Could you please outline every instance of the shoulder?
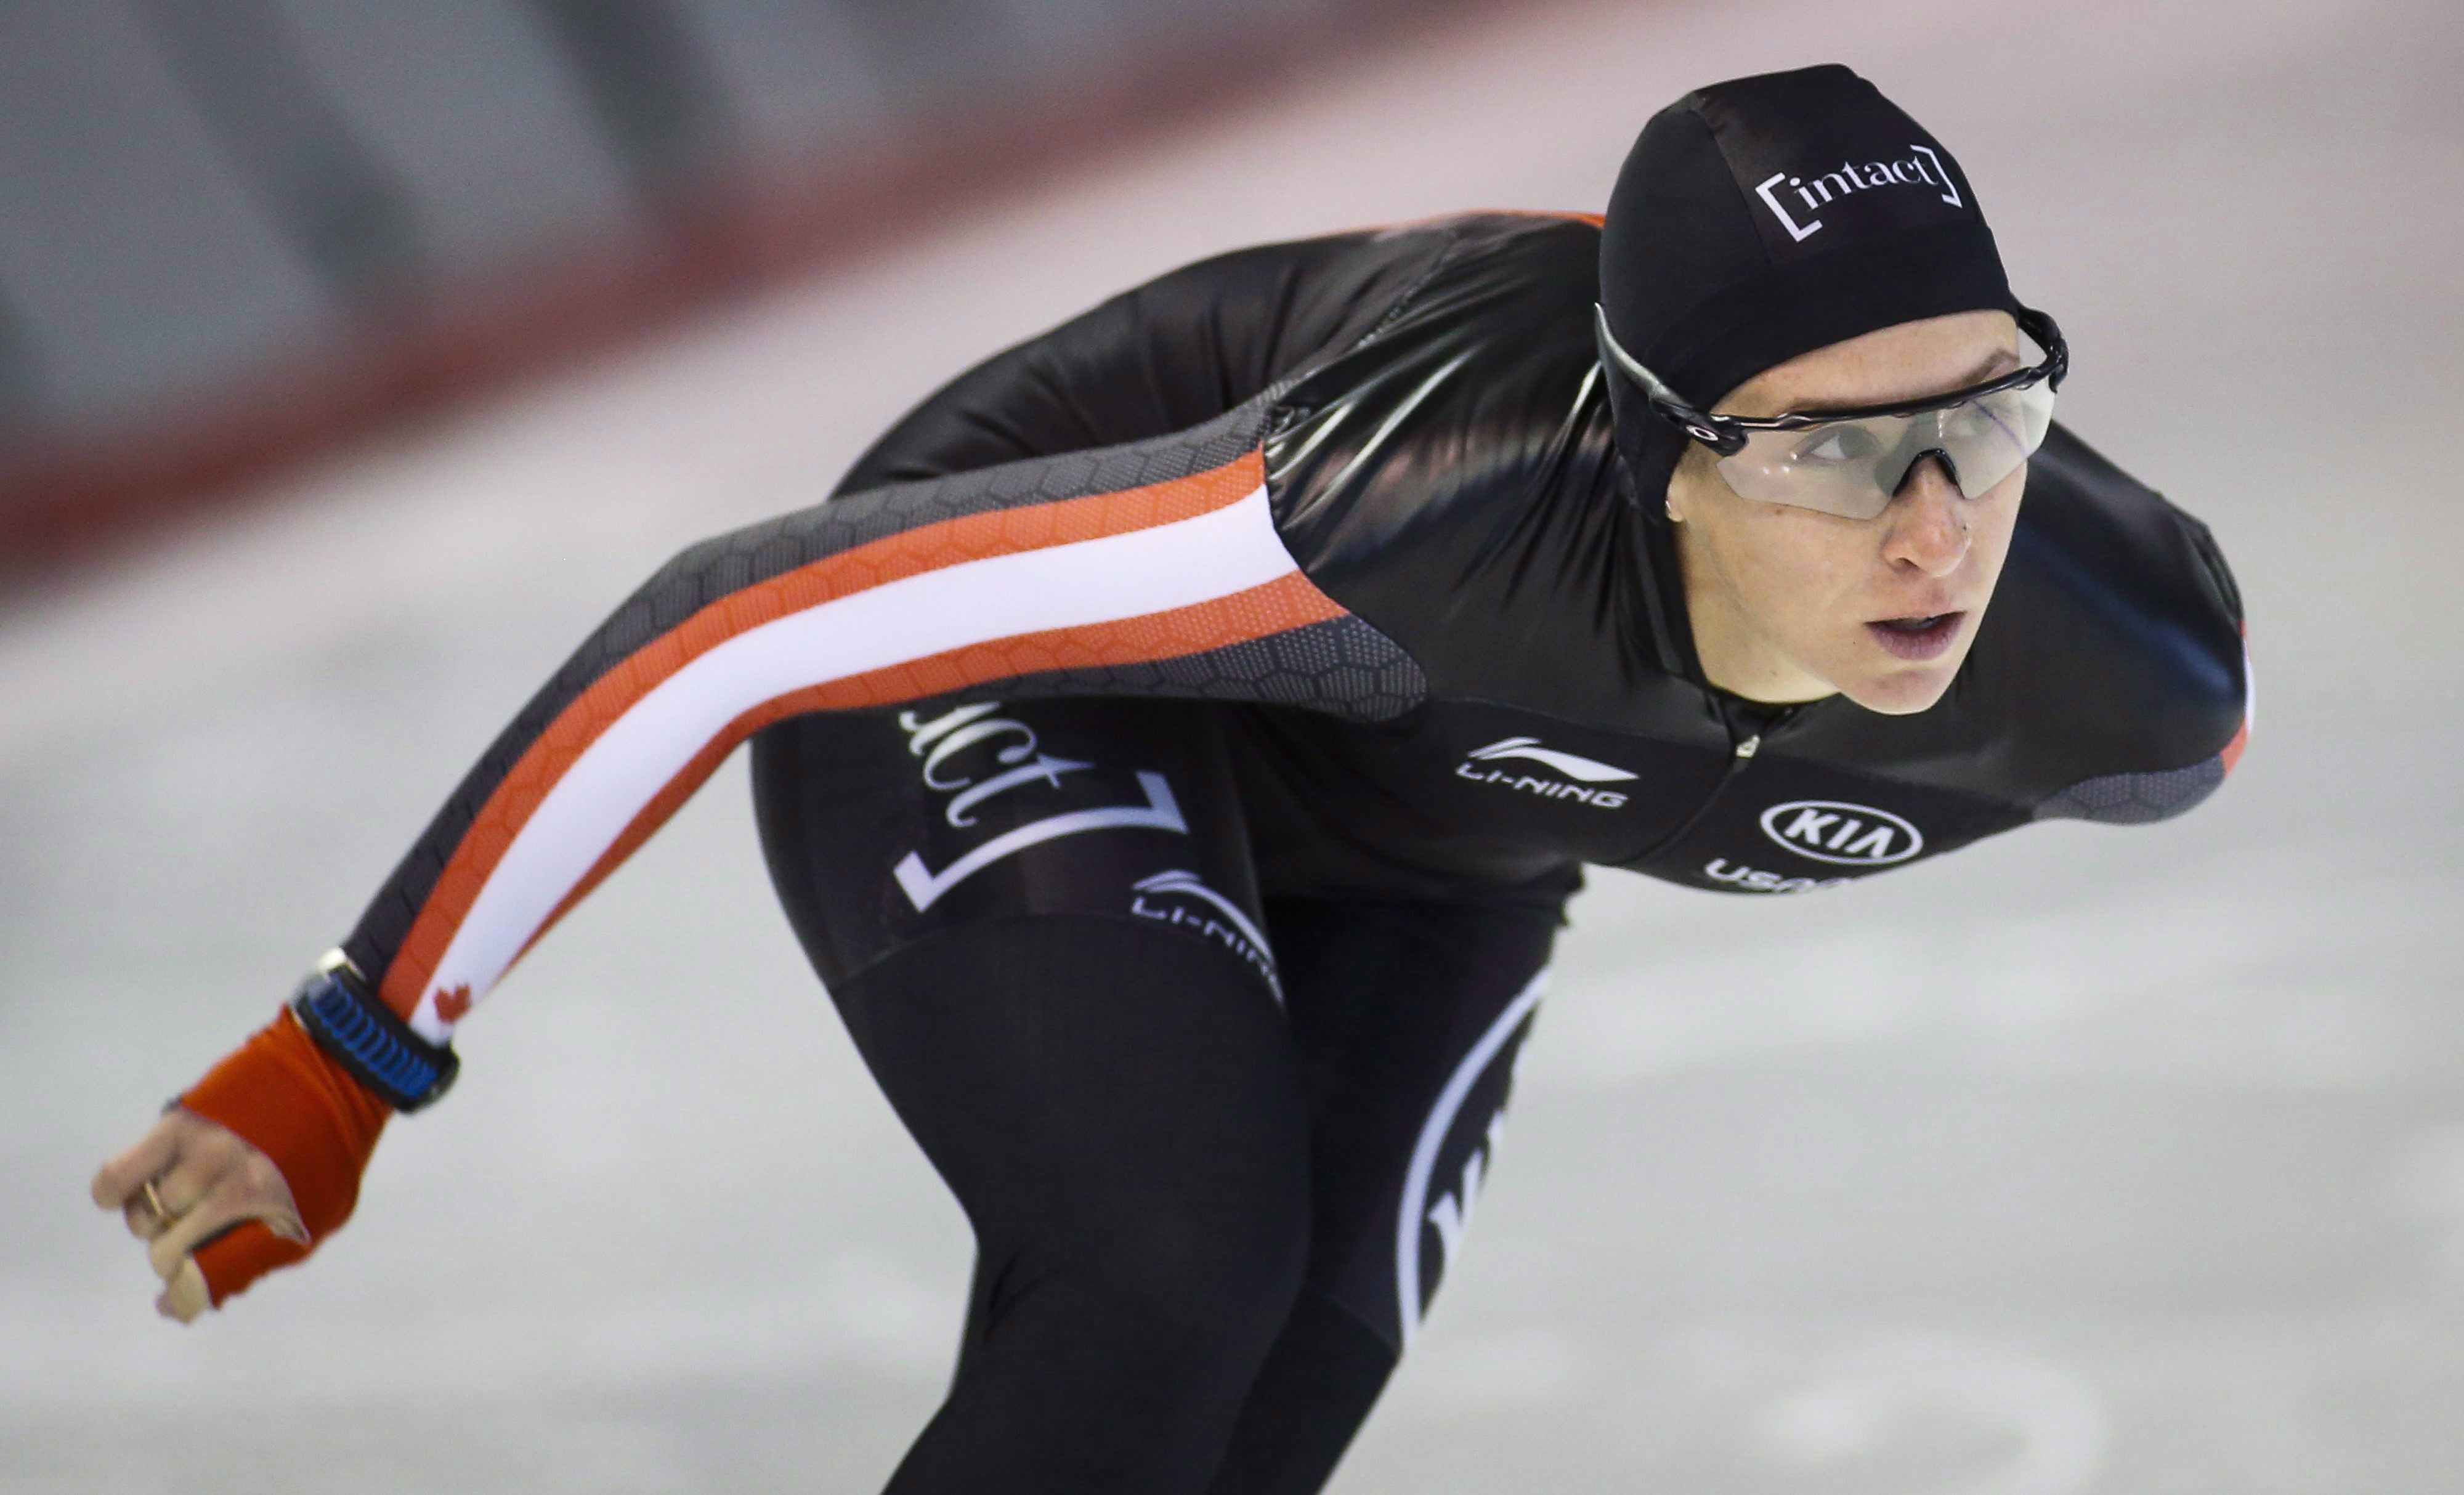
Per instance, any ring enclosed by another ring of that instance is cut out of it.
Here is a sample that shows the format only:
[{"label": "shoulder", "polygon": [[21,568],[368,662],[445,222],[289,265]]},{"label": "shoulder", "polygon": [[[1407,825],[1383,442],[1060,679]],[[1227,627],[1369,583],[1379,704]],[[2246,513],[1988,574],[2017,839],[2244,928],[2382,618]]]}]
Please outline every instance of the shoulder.
[{"label": "shoulder", "polygon": [[1341,385],[1357,363],[1384,366],[1430,347],[1434,329],[1463,318],[1499,319],[1521,326],[1529,341],[1495,340],[1484,352],[1591,359],[1589,310],[1597,294],[1598,220],[1581,215],[1477,212],[1243,249],[1198,262],[1125,293],[1089,317],[1178,330],[1189,346],[1215,343],[1244,375],[1260,390],[1279,381],[1308,382],[1319,388]]},{"label": "shoulder", "polygon": [[839,485],[841,493],[943,476],[1014,461],[1147,440],[1210,421],[1370,332],[1448,253],[1454,239],[1435,225],[1402,230],[1346,232],[1234,250],[1167,272],[980,363],[933,394],[880,438]]},{"label": "shoulder", "polygon": [[1596,216],[1566,213],[1479,211],[1402,225],[1377,231],[1373,243],[1406,242],[1430,246],[1438,251],[1421,261],[1422,271],[1376,330],[1379,341],[1396,342],[1414,331],[1463,318],[1495,317],[1523,319],[1533,340],[1513,351],[1541,354],[1574,347],[1587,359],[1592,353],[1590,309],[1598,297],[1599,226]]},{"label": "shoulder", "polygon": [[1619,609],[1602,605],[1630,539],[1592,330],[1599,231],[1583,218],[1481,212],[1415,228],[1444,234],[1447,249],[1363,340],[1313,364],[1278,395],[1265,458],[1276,519],[1285,542],[1317,586],[1411,650],[1443,692],[1581,703],[1607,688],[1593,667],[1619,657],[1613,635]]},{"label": "shoulder", "polygon": [[[2015,789],[2043,815],[2074,814],[2098,819],[2155,819],[2194,802],[2220,781],[2245,725],[2248,693],[2240,597],[2221,553],[2208,528],[2057,426],[2030,465],[2027,491],[2007,566],[1962,685],[1968,709],[1985,708],[2005,723]],[[2121,808],[2095,803],[2110,790],[2148,801]],[[2103,791],[2081,787],[2111,779]]]}]

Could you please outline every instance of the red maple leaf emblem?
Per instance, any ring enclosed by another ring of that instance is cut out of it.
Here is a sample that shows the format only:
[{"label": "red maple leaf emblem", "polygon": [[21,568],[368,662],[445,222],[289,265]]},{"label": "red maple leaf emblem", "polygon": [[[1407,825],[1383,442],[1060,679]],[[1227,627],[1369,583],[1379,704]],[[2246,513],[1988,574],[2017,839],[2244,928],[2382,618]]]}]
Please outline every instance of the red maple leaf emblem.
[{"label": "red maple leaf emblem", "polygon": [[468,983],[447,990],[439,990],[434,997],[434,1006],[440,1021],[448,1024],[456,1023],[471,1008],[473,1000]]}]

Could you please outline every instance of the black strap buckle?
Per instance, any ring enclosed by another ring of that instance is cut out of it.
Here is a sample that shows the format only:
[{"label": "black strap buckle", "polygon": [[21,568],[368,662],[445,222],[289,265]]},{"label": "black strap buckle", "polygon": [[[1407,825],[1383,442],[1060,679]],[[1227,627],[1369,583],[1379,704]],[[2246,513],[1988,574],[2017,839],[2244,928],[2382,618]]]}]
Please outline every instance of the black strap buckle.
[{"label": "black strap buckle", "polygon": [[432,1044],[422,1038],[377,997],[348,959],[337,950],[304,981],[291,1001],[291,1010],[319,1046],[394,1110],[406,1113],[420,1110],[443,1095],[458,1074],[459,1060],[449,1045]]}]

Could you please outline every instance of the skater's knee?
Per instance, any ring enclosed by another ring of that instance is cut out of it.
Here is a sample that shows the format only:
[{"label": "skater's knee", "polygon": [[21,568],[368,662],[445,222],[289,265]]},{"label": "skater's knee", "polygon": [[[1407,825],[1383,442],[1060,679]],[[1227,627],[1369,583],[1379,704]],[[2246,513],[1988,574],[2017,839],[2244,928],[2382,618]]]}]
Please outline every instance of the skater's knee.
[{"label": "skater's knee", "polygon": [[1087,1243],[1077,1270],[1086,1288],[1144,1336],[1186,1345],[1203,1343],[1227,1352],[1253,1339],[1260,1353],[1288,1314],[1299,1291],[1309,1252],[1306,1198],[1286,1201],[1260,1201],[1250,1213],[1158,1212],[1118,1220]]}]

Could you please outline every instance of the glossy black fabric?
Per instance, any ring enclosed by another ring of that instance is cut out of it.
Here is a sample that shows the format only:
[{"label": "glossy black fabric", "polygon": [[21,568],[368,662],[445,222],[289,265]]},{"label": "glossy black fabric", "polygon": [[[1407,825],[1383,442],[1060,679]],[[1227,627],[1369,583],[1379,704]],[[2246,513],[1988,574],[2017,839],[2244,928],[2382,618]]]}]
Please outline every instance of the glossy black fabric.
[{"label": "glossy black fabric", "polygon": [[[1310,582],[1415,667],[1409,697],[1377,670],[1332,671],[1317,706],[1183,703],[1184,752],[1151,724],[1101,725],[1127,703],[1004,701],[999,687],[918,706],[913,715],[993,705],[1029,726],[1083,711],[1069,753],[1129,775],[1157,764],[1245,836],[1245,868],[1203,859],[1180,867],[1260,900],[1289,1016],[1231,942],[1142,916],[1130,901],[1154,851],[1088,836],[1004,867],[1001,895],[938,924],[891,918],[851,942],[867,908],[893,908],[884,860],[914,846],[950,867],[942,830],[875,824],[913,811],[913,755],[895,744],[843,754],[861,717],[790,719],[759,739],[756,776],[775,879],[884,1087],[967,1206],[984,1253],[966,1361],[901,1488],[1179,1488],[1219,1459],[1232,1489],[1309,1489],[1341,1449],[1414,1319],[1402,1299],[1435,1280],[1379,1253],[1461,1220],[1510,1066],[1473,1069],[1454,1110],[1415,1123],[1443,1143],[1435,1172],[1396,1176],[1406,1122],[1482,1021],[1514,1040],[1507,977],[1537,966],[1577,864],[1609,864],[1715,891],[1793,893],[1907,864],[2052,814],[2133,823],[2180,812],[2216,786],[2244,717],[2239,597],[2206,529],[2058,429],[2036,458],[2002,585],[1949,694],[1925,714],[1881,717],[1843,700],[1763,707],[1708,688],[1696,662],[1672,551],[1618,450],[1588,318],[1598,290],[1599,229],[1582,219],[1486,214],[1235,253],[1167,276],[984,364],[938,393],[863,459],[846,490],[1165,434],[1261,401],[1264,466],[1277,533]],[[1016,805],[1019,825],[1078,801]],[[1424,1192],[1461,1167],[1461,1198]],[[1347,689],[1377,709],[1339,715]]]},{"label": "glossy black fabric", "polygon": [[[2035,459],[2001,587],[1951,692],[1929,712],[1887,718],[1837,698],[1784,710],[1755,707],[1707,687],[1695,659],[1670,542],[1619,455],[1588,318],[1598,290],[1599,228],[1577,218],[1488,214],[1241,253],[1177,273],[986,364],[938,395],[869,455],[848,485],[1098,437],[1128,440],[1155,422],[1206,417],[1224,402],[1267,396],[1267,480],[1282,539],[1317,586],[1407,652],[1428,682],[1420,706],[1376,724],[1263,705],[1224,709],[1265,894],[1441,897],[1593,861],[1721,891],[1796,890],[1907,864],[2052,814],[2141,821],[2186,808],[2222,778],[2221,754],[2241,728],[2245,694],[2238,596],[2207,530],[2057,427]],[[1587,782],[1531,755],[1554,753],[1617,777]]]},{"label": "glossy black fabric", "polygon": [[1237,251],[1185,267],[1115,297],[1049,335],[1010,349],[955,380],[881,437],[839,484],[842,493],[972,471],[1009,461],[1136,441],[1199,426],[1265,390],[1305,361],[1362,338],[1444,253],[1444,240],[1429,234],[1367,231]]}]

